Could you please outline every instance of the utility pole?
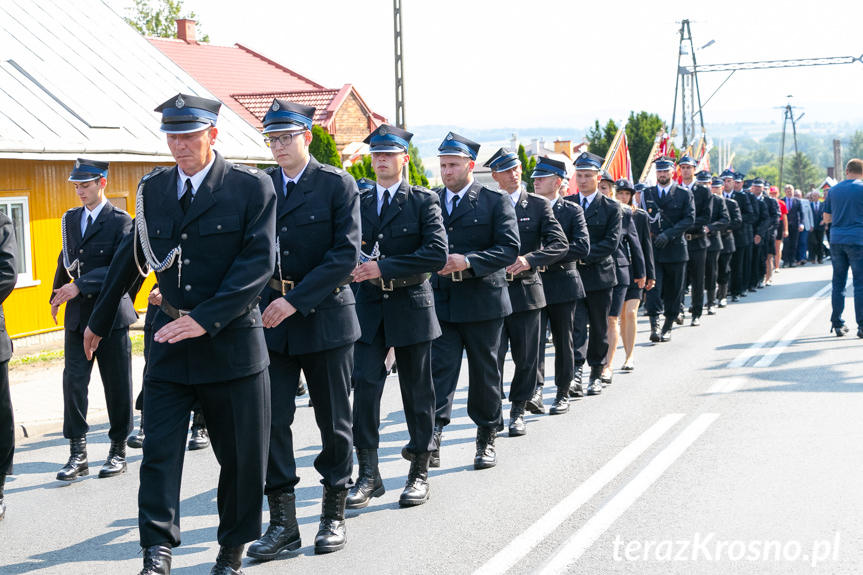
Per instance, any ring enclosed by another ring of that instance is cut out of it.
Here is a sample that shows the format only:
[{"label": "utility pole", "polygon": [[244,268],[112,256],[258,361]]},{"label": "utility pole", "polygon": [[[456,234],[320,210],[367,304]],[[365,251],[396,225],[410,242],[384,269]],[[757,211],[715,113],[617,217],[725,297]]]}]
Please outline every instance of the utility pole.
[{"label": "utility pole", "polygon": [[[681,148],[685,149],[690,142],[696,142],[695,132],[696,128],[695,119],[697,114],[699,118],[702,135],[705,131],[704,126],[701,100],[697,74],[698,69],[696,61],[695,51],[690,24],[690,20],[683,20],[679,31],[680,39],[678,58],[677,79],[675,89],[675,97],[671,129],[674,130],[676,123],[678,96],[680,101],[681,124],[683,141]],[[682,62],[684,55],[692,62]]]},{"label": "utility pole", "polygon": [[833,141],[834,169],[834,173],[833,178],[840,182],[844,177],[841,155],[841,141],[835,138]]},{"label": "utility pole", "polygon": [[395,66],[395,84],[396,106],[396,126],[402,129],[406,129],[404,94],[403,53],[401,8],[402,0],[394,0],[394,44]]},{"label": "utility pole", "polygon": [[791,121],[794,141],[795,153],[795,170],[797,173],[797,183],[803,186],[802,164],[799,152],[796,135],[796,122],[805,115],[803,113],[795,119],[793,109],[789,102],[785,107],[779,108],[784,110],[783,128],[781,141],[780,162],[779,185],[780,191],[783,187],[785,144],[785,139],[787,124],[789,120]]}]

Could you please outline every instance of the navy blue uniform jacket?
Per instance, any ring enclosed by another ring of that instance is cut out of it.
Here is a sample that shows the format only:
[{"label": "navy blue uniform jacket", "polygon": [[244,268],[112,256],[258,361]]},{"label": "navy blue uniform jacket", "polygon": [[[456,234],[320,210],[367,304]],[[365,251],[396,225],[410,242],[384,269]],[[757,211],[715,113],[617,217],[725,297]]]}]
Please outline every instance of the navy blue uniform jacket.
[{"label": "navy blue uniform jacket", "polygon": [[[393,198],[383,220],[379,218],[377,211],[377,193],[374,189],[361,198],[362,237],[363,249],[368,255],[377,241],[381,255],[377,263],[384,281],[435,272],[443,268],[447,259],[447,244],[438,194],[418,186],[411,186],[403,180]],[[410,345],[433,340],[442,333],[434,310],[434,297],[430,282],[426,280],[417,285],[395,288],[390,292],[384,292],[381,288],[366,281],[360,283],[356,293],[358,317],[362,332],[361,341],[370,344],[382,322],[385,329],[385,345],[389,347]]]},{"label": "navy blue uniform jacket", "polygon": [[[619,245],[622,232],[622,213],[618,203],[596,192],[596,196],[590,204],[584,214],[589,236],[590,248],[588,256],[579,262],[578,269],[585,291],[594,291],[613,288],[617,283],[616,270],[614,259],[614,255]],[[563,198],[578,205],[580,201],[580,193]]]},{"label": "navy blue uniform jacket", "polygon": [[[448,276],[433,275],[431,280],[435,298],[435,309],[439,320],[455,323],[475,322],[507,317],[512,311],[504,269],[518,258],[520,244],[515,212],[508,194],[488,188],[474,180],[463,198],[450,216],[444,215],[449,254],[468,255],[474,277],[456,283]],[[446,188],[441,188],[437,191],[442,206],[446,206]]]},{"label": "navy blue uniform jacket", "polygon": [[[184,215],[177,197],[178,168],[158,168],[145,178],[143,194],[148,236],[156,258],[160,260],[179,244],[182,248],[182,271],[180,277],[177,263],[156,275],[163,298],[176,308],[191,310],[190,316],[207,331],[204,335],[172,344],[153,342],[149,353],[147,376],[177,383],[199,384],[231,380],[260,373],[269,363],[257,299],[274,266],[273,236],[276,200],[271,181],[262,170],[229,163],[217,151],[214,163],[196,193],[188,213]],[[110,267],[106,281],[89,323],[90,329],[98,336],[108,336],[117,304],[139,278],[132,248],[134,235],[126,236]],[[153,330],[157,331],[173,320],[160,309],[154,319]],[[139,262],[145,261],[138,245]]]},{"label": "navy blue uniform jacket", "polygon": [[[555,203],[552,210],[555,219],[559,222],[568,242],[568,250],[564,256],[553,265],[574,264],[586,257],[590,250],[590,242],[583,210],[579,204],[559,199]],[[550,269],[542,275],[543,288],[547,305],[576,301],[585,297],[585,290],[576,265],[571,269]]]},{"label": "navy blue uniform jacket", "polygon": [[[659,248],[654,244],[654,254],[656,263],[678,263],[688,261],[688,248],[686,239],[684,235],[692,226],[695,220],[695,205],[693,195],[691,191],[672,182],[668,192],[663,198],[659,198],[659,192],[656,186],[651,186],[644,191],[642,198],[645,208],[653,222],[650,226],[652,237],[664,232],[671,237],[671,241],[663,248]],[[658,219],[652,220],[658,215]]]},{"label": "navy blue uniform jacket", "polygon": [[356,315],[354,294],[348,286],[340,287],[357,264],[359,256],[360,236],[359,196],[355,179],[344,170],[320,163],[312,156],[305,170],[288,198],[284,197],[283,172],[278,166],[267,169],[278,197],[276,227],[279,242],[278,265],[268,272],[277,279],[280,265],[282,278],[298,282],[285,295],[269,286],[264,287],[260,303],[262,312],[276,297],[284,297],[298,311],[274,328],[264,330],[268,348],[278,353],[305,354],[331,349],[355,342],[359,338],[360,330]]}]

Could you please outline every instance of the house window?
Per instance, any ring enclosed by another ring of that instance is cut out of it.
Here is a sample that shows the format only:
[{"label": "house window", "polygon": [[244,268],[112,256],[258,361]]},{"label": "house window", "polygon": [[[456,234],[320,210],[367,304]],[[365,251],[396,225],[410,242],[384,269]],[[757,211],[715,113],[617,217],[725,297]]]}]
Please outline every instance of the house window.
[{"label": "house window", "polygon": [[30,232],[29,201],[27,197],[0,197],[0,211],[12,220],[18,251],[16,260],[18,271],[16,287],[25,287],[37,285],[41,282],[34,281],[31,249]]}]

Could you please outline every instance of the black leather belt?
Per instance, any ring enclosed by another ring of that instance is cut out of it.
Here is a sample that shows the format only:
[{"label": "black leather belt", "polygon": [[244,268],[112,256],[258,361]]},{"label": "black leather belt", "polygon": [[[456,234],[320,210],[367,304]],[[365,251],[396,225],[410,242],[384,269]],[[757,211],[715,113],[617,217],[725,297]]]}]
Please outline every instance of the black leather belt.
[{"label": "black leather belt", "polygon": [[367,281],[371,284],[386,292],[390,292],[397,288],[407,287],[421,284],[429,278],[431,274],[429,273],[425,273],[403,278],[399,278],[386,281],[381,277],[368,279]]},{"label": "black leather belt", "polygon": [[511,282],[528,278],[535,277],[537,270],[531,269],[517,273],[519,274],[514,274],[507,272],[506,277],[507,282]]},{"label": "black leather belt", "polygon": [[568,262],[550,265],[545,267],[544,269],[537,269],[541,272],[546,272],[568,270],[573,270],[577,269],[577,262],[573,261],[574,262]]},{"label": "black leather belt", "polygon": [[698,239],[705,236],[703,235],[706,235],[702,232],[700,233],[695,233],[689,234],[691,233],[686,233],[685,236],[687,241],[690,241],[694,239]]},{"label": "black leather belt", "polygon": [[[276,291],[281,293],[282,295],[286,295],[288,291],[294,289],[301,280],[284,279],[270,278],[267,285]],[[347,285],[353,280],[353,277],[349,275],[337,287],[337,289]]]},{"label": "black leather belt", "polygon": [[174,320],[176,320],[191,313],[191,310],[180,309],[176,308],[169,303],[163,296],[160,306],[160,309],[166,314]]},{"label": "black leather belt", "polygon": [[460,282],[464,279],[468,279],[476,277],[472,269],[466,269],[462,271],[457,271],[447,275],[443,275],[442,277],[448,277],[451,281],[456,282]]}]

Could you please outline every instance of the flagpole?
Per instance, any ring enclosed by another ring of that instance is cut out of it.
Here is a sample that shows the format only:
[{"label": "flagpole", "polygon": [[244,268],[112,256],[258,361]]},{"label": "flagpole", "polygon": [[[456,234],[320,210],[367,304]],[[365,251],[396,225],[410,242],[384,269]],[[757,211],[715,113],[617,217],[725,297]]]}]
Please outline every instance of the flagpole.
[{"label": "flagpole", "polygon": [[610,160],[614,155],[620,142],[622,133],[624,128],[620,128],[616,134],[608,151],[601,167],[602,171],[606,169]]},{"label": "flagpole", "polygon": [[654,144],[650,151],[648,155],[647,161],[642,173],[638,181],[640,182],[644,180],[646,177],[652,164],[664,130],[660,130],[657,134]]}]

